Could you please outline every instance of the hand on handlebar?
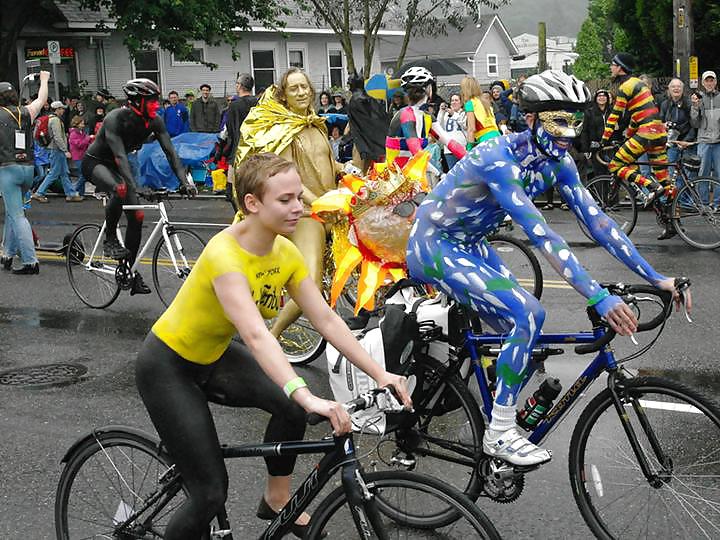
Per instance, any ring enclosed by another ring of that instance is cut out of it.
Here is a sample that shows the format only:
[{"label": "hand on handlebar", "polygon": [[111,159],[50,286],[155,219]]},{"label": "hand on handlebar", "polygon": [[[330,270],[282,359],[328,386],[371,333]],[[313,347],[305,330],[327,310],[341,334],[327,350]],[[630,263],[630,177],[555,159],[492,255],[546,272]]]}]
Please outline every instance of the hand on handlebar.
[{"label": "hand on handlebar", "polygon": [[300,389],[295,391],[300,394],[293,396],[304,409],[308,413],[313,413],[328,418],[332,426],[334,435],[341,435],[351,432],[352,426],[350,415],[340,403],[320,398],[312,394],[309,390],[304,389]]},{"label": "hand on handlebar", "polygon": [[189,198],[194,198],[198,195],[198,191],[197,187],[193,184],[182,184],[179,189],[179,193],[188,197]]},{"label": "hand on handlebar", "polygon": [[636,315],[628,305],[619,298],[610,296],[609,298],[617,298],[620,302],[612,306],[606,314],[605,318],[615,332],[620,335],[625,336],[630,336],[637,332],[638,321]]},{"label": "hand on handlebar", "polygon": [[404,406],[408,409],[412,409],[412,401],[408,390],[407,377],[387,372],[385,372],[383,376],[379,377],[376,381],[380,388],[386,387],[391,387],[394,389],[397,396]]},{"label": "hand on handlebar", "polygon": [[683,278],[668,278],[656,284],[658,288],[672,293],[676,311],[680,311],[683,304],[685,309],[688,314],[692,311],[692,299],[689,282],[686,284],[683,283],[679,290],[676,284],[677,280]]}]

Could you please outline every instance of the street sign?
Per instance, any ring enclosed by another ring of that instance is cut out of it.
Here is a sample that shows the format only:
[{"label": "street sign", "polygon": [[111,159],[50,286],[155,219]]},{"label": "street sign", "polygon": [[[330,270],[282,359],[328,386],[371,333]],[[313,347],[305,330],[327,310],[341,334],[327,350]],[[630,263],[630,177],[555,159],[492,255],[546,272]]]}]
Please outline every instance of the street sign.
[{"label": "street sign", "polygon": [[690,88],[698,88],[698,56],[689,56],[689,84]]},{"label": "street sign", "polygon": [[48,41],[47,44],[49,62],[52,64],[59,64],[61,61],[60,45],[58,41]]}]

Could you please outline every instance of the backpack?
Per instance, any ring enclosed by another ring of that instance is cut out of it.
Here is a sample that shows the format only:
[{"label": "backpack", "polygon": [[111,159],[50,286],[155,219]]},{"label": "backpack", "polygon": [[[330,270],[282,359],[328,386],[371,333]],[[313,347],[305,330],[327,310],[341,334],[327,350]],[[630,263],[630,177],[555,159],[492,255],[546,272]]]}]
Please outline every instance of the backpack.
[{"label": "backpack", "polygon": [[45,147],[49,145],[52,140],[52,134],[49,125],[50,117],[55,115],[42,115],[37,119],[34,131],[34,138],[40,146]]},{"label": "backpack", "polygon": [[[356,338],[372,359],[387,371],[400,374],[405,372],[409,366],[414,343],[418,336],[418,326],[415,312],[406,313],[402,306],[390,305],[381,309],[382,317],[372,316],[364,329],[356,333]],[[349,401],[377,387],[375,381],[347,360],[342,353],[328,343],[326,350],[326,355],[330,385],[335,400],[341,403]],[[386,425],[385,415],[379,415],[375,407],[352,414],[351,418],[354,431],[378,434],[384,434]]]}]

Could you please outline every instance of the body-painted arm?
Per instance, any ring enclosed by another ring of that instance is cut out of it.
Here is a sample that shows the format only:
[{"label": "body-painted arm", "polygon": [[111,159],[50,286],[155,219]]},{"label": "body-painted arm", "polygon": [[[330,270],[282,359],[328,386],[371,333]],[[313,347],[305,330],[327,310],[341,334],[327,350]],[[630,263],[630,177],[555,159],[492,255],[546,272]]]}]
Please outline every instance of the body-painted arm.
[{"label": "body-painted arm", "polygon": [[658,273],[639,253],[633,244],[623,232],[619,226],[599,208],[591,195],[582,184],[572,159],[567,155],[563,162],[563,167],[558,169],[557,178],[560,195],[571,208],[576,215],[585,225],[599,245],[603,246],[607,251],[631,270],[655,286],[666,277]]},{"label": "body-painted arm", "polygon": [[400,112],[400,126],[402,137],[405,139],[408,149],[413,155],[422,150],[422,139],[419,138],[417,133],[415,112],[412,107],[409,106],[404,108]]},{"label": "body-painted arm", "polygon": [[627,106],[627,101],[628,97],[623,88],[624,84],[621,84],[618,89],[618,94],[615,100],[612,111],[607,120],[606,123],[601,142],[603,144],[610,140],[616,128],[618,121],[623,115]]}]

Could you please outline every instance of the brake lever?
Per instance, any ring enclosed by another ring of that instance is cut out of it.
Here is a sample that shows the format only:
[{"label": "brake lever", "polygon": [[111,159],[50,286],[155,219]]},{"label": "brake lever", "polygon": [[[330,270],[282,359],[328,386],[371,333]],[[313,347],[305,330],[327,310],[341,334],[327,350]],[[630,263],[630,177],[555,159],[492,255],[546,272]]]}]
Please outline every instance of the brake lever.
[{"label": "brake lever", "polygon": [[683,313],[688,323],[692,324],[694,322],[693,321],[689,314],[685,300],[685,295],[684,290],[680,290],[682,291],[679,291],[681,304],[683,309]]}]

